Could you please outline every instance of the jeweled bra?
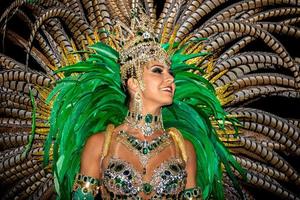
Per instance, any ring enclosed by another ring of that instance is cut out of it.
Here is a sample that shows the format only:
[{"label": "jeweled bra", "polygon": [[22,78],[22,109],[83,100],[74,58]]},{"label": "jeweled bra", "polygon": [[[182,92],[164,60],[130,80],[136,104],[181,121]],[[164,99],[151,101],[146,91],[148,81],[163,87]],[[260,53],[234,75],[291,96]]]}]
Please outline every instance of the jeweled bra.
[{"label": "jeweled bra", "polygon": [[[128,162],[115,157],[110,158],[108,166],[102,174],[103,186],[106,191],[102,191],[103,199],[142,199],[141,194],[143,193],[148,196],[147,199],[179,199],[185,189],[187,174],[185,167],[185,162],[179,157],[172,157],[160,164],[153,172],[151,179],[147,182],[143,182],[143,175],[145,175],[145,171],[141,172],[137,170]],[[139,152],[143,155],[150,153],[157,145],[166,147],[171,144],[171,138],[166,133],[155,139],[145,145],[145,141],[141,142],[131,136],[127,138],[127,148],[131,144],[133,148],[136,148],[135,153]],[[123,138],[123,142],[126,133],[120,132],[117,138]]]},{"label": "jeweled bra", "polygon": [[109,163],[108,168],[104,171],[103,176],[103,185],[107,190],[110,194],[110,199],[143,199],[140,197],[140,193],[143,192],[147,195],[153,194],[149,199],[158,199],[167,198],[178,199],[180,194],[185,188],[187,174],[181,161],[177,159],[171,159],[164,162],[155,170],[151,179],[149,182],[143,182],[142,180],[143,174],[135,170],[133,166],[127,162],[116,158],[112,158]]}]

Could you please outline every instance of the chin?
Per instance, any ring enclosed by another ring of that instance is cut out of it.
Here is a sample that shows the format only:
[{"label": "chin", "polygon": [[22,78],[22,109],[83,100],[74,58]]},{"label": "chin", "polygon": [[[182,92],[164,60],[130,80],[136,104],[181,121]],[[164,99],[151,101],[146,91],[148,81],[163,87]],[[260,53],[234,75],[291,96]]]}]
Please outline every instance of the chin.
[{"label": "chin", "polygon": [[172,104],[173,103],[173,99],[166,101],[164,101],[162,106],[167,106]]}]

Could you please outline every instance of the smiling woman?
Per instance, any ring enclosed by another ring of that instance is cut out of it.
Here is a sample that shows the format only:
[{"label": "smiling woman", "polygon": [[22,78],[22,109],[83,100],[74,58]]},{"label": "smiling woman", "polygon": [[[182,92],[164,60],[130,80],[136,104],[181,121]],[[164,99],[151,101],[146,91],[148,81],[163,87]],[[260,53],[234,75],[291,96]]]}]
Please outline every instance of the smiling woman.
[{"label": "smiling woman", "polygon": [[[161,47],[150,25],[150,19],[137,7],[132,18],[130,28],[121,23],[117,23],[119,38],[112,37],[114,41],[121,41],[119,62],[121,74],[121,81],[124,89],[129,96],[128,110],[124,120],[116,127],[109,125],[105,131],[94,134],[87,140],[81,156],[80,172],[76,177],[73,189],[73,199],[80,199],[100,195],[102,199],[199,199],[209,197],[216,177],[216,173],[219,169],[217,165],[214,173],[210,175],[200,174],[197,170],[208,167],[209,162],[197,166],[197,162],[201,161],[201,155],[196,156],[195,143],[200,144],[203,138],[208,139],[204,148],[211,148],[213,141],[218,143],[217,140],[207,138],[210,133],[215,134],[209,129],[205,130],[202,137],[187,133],[185,139],[180,131],[173,127],[165,128],[164,120],[171,124],[177,121],[180,129],[182,120],[189,121],[185,118],[177,117],[179,109],[174,110],[173,106],[179,104],[173,102],[175,93],[175,78],[171,69],[172,65],[178,66],[182,65],[191,69],[193,67],[181,62],[176,56],[170,57],[167,51],[174,52],[171,47],[166,49]],[[164,117],[162,109],[169,109],[166,116],[173,116],[169,122]],[[196,80],[198,75],[190,73],[195,78],[195,83],[201,85],[202,81]],[[110,53],[98,49],[99,54],[106,56]],[[202,177],[212,177],[211,182]],[[205,122],[202,128],[210,125]],[[204,85],[203,90],[210,92]],[[186,115],[186,111],[182,111],[181,115]],[[216,193],[214,198],[221,198]],[[193,56],[197,58],[203,54]],[[185,106],[183,101],[180,107]],[[228,158],[232,159],[227,151]],[[217,153],[212,150],[212,154]],[[202,195],[202,190],[206,191]],[[217,157],[213,156],[212,160]]]},{"label": "smiling woman", "polygon": [[[130,98],[129,102],[128,113],[123,123],[115,128],[111,128],[105,132],[96,134],[89,138],[85,146],[81,159],[81,165],[80,174],[77,178],[74,189],[75,189],[73,197],[77,199],[89,193],[82,193],[82,188],[86,188],[83,183],[82,176],[89,180],[100,180],[101,184],[99,190],[103,199],[113,199],[117,198],[126,199],[164,199],[168,198],[177,199],[182,199],[191,194],[191,192],[185,193],[186,190],[195,191],[194,198],[200,198],[201,191],[196,184],[196,158],[195,151],[191,143],[183,139],[179,131],[175,129],[169,130],[164,129],[162,113],[161,114],[162,107],[172,105],[175,91],[174,78],[169,65],[165,59],[168,59],[167,52],[156,43],[153,33],[139,27],[134,27],[143,33],[141,37],[135,36],[135,43],[131,46],[127,46],[125,54],[131,51],[131,58],[127,60],[121,65],[121,69],[125,66],[127,70],[121,70],[121,77],[127,77],[123,81],[124,87],[128,92]],[[92,194],[96,194],[98,189],[93,185],[92,187],[97,189]],[[150,50],[151,54],[144,54]],[[140,60],[143,60],[142,65]]]},{"label": "smiling woman", "polygon": [[[143,72],[143,76],[144,90],[140,91],[142,99],[143,105],[147,111],[153,113],[157,115],[159,110],[163,106],[172,104],[175,88],[174,78],[171,72],[170,66],[166,66],[162,64],[157,61],[149,61],[145,66]],[[133,92],[139,92],[134,89],[138,87],[131,84],[129,81],[128,87],[130,94],[134,96]],[[155,112],[150,110],[155,109]],[[147,107],[153,107],[151,109]],[[144,114],[146,112],[141,112]]]},{"label": "smiling woman", "polygon": [[[143,68],[140,82],[134,77],[129,77],[125,84],[130,95],[129,112],[123,123],[109,132],[96,134],[89,139],[83,151],[81,165],[81,173],[101,180],[103,184],[100,188],[102,198],[106,199],[113,198],[112,195],[119,198],[154,199],[170,198],[174,199],[183,198],[185,195],[184,190],[191,189],[198,193],[195,197],[200,198],[200,188],[196,188],[196,162],[195,151],[192,144],[182,139],[178,131],[164,129],[161,111],[162,107],[172,104],[175,89],[174,78],[170,71],[170,67],[154,59],[153,57],[142,66],[137,66]],[[78,182],[76,182],[75,198],[82,195],[78,190]],[[189,155],[181,156],[188,150]],[[103,150],[104,145],[106,149],[104,154]],[[83,179],[81,174],[79,180]]]},{"label": "smiling woman", "polygon": [[292,162],[300,153],[300,121],[296,118],[288,120],[264,111],[266,106],[256,108],[254,100],[268,96],[288,98],[299,97],[300,78],[297,51],[291,52],[278,40],[287,37],[288,41],[299,38],[300,33],[296,26],[299,21],[299,3],[294,0],[237,0],[233,1],[215,0],[167,0],[163,1],[145,0],[75,0],[53,1],[8,0],[1,2],[0,33],[7,48],[0,50],[0,177],[1,199],[145,199],[252,199],[254,188],[266,191],[284,199],[298,199],[300,176]]}]

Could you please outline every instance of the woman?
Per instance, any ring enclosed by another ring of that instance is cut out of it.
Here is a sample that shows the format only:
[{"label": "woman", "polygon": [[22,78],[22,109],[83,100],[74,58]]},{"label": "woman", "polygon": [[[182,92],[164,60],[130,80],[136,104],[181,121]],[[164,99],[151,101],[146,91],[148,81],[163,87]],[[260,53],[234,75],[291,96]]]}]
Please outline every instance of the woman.
[{"label": "woman", "polygon": [[[173,199],[206,198],[211,197],[223,199],[221,161],[229,171],[231,166],[239,167],[217,137],[215,128],[211,126],[209,117],[213,116],[217,124],[225,119],[225,113],[216,97],[212,86],[202,76],[189,72],[198,69],[196,65],[201,57],[208,54],[200,52],[198,40],[180,44],[172,43],[159,45],[149,18],[141,12],[136,11],[133,15],[130,28],[121,22],[116,23],[114,32],[104,43],[100,42],[90,46],[91,51],[87,60],[62,68],[57,72],[64,72],[67,77],[57,84],[56,88],[50,94],[49,99],[55,97],[50,121],[51,125],[45,150],[46,155],[50,148],[50,139],[56,138],[53,148],[54,169],[56,190],[60,198],[69,199],[71,186],[73,185],[73,199],[92,199],[100,192],[100,196],[105,199],[122,199],[126,198],[149,199]],[[175,94],[174,78],[171,72],[171,67],[179,86]],[[130,100],[126,107],[126,96],[123,91],[121,84]],[[79,172],[74,182],[75,174]],[[191,49],[190,53],[184,53]]]},{"label": "woman", "polygon": [[[161,108],[172,103],[175,90],[174,78],[171,73],[170,67],[157,61],[153,60],[145,63],[142,78],[144,85],[144,89],[142,90],[138,81],[132,77],[129,78],[126,85],[130,96],[129,107],[129,114],[125,119],[124,123],[112,130],[111,136],[101,133],[91,136],[87,142],[83,151],[81,162],[81,168],[80,173],[98,179],[102,179],[103,183],[101,187],[101,195],[105,199],[109,196],[108,191],[121,197],[139,197],[143,199],[149,199],[152,197],[160,198],[167,197],[174,199],[178,199],[183,190],[196,187],[195,175],[196,171],[195,152],[193,146],[189,141],[185,140],[184,143],[186,149],[189,153],[186,162],[178,150],[176,142],[171,137],[168,132],[164,130],[161,118]],[[158,147],[150,150],[149,154],[137,149],[132,143],[123,142],[130,138],[136,138],[139,143],[157,143],[159,138],[162,142],[158,143]],[[147,116],[157,120],[150,121],[150,126],[158,127],[147,134],[143,131],[146,125],[145,118]],[[134,104],[137,104],[135,96],[140,95],[141,113],[135,113]],[[117,181],[113,179],[112,175],[118,175],[124,182],[121,188],[116,187]],[[104,153],[103,148],[106,138],[104,137],[111,137],[108,151]],[[127,178],[130,174],[134,177],[131,179]],[[123,169],[116,173],[118,167]],[[135,117],[140,115],[141,119]],[[170,176],[165,175],[171,172]],[[143,156],[146,157],[146,162]],[[125,171],[128,174],[124,175]],[[199,192],[198,197],[201,197]]]},{"label": "woman", "polygon": [[[224,128],[218,131],[219,137],[235,156],[238,162],[247,169],[247,185],[268,191],[285,199],[294,199],[298,197],[287,189],[298,192],[299,174],[284,158],[294,162],[295,155],[299,154],[298,120],[288,120],[267,112],[272,111],[285,117],[289,108],[295,111],[294,107],[290,105],[281,111],[274,109],[273,99],[278,95],[280,101],[298,96],[299,76],[297,58],[288,51],[294,45],[282,44],[280,35],[287,33],[290,40],[299,34],[293,26],[297,21],[291,18],[297,17],[294,11],[297,1],[255,1],[220,1],[210,0],[204,1],[194,0],[156,1],[152,0],[142,1],[114,0],[106,1],[68,0],[45,3],[45,1],[10,1],[2,4],[3,13],[0,19],[5,47],[1,51],[1,72],[0,76],[1,92],[0,121],[1,173],[0,179],[3,199],[24,199],[29,198],[42,199],[58,194],[61,199],[70,199],[75,176],[79,172],[82,149],[91,134],[104,132],[109,123],[118,126],[123,123],[128,109],[121,86],[120,69],[115,52],[122,50],[121,38],[114,40],[107,35],[116,26],[114,22],[116,18],[129,25],[131,10],[138,2],[142,3],[147,13],[155,24],[155,31],[157,38],[172,60],[171,66],[175,76],[176,90],[172,105],[163,107],[161,111],[165,128],[176,127],[185,139],[191,142],[197,155],[197,169],[196,178],[197,186],[201,187],[203,198],[217,197],[222,200],[220,183],[223,169],[231,169],[228,165],[228,155],[216,136],[214,128]],[[235,132],[228,128],[212,87],[206,81],[212,82],[220,101],[230,114],[239,118],[243,126],[238,137],[234,138]],[[210,62],[199,55],[206,49],[211,49],[214,61]],[[53,103],[45,104],[45,98],[56,84]],[[267,52],[261,50],[261,45],[253,45],[253,40],[259,40],[269,47]],[[51,131],[45,146],[45,154],[41,148],[51,127]],[[50,165],[42,165],[44,154],[46,162],[50,153]],[[61,67],[65,74],[53,74],[54,70]],[[32,88],[32,106],[29,99],[29,88]],[[206,80],[190,72],[205,75]],[[151,132],[151,126],[145,126],[144,131]],[[25,147],[29,157],[25,157],[22,151]],[[27,31],[26,27],[32,30],[30,40]],[[198,41],[205,37],[209,38],[203,43]],[[279,16],[288,15],[283,22]],[[137,156],[132,149],[129,155]],[[92,43],[93,51],[87,49]],[[295,119],[300,117],[290,116],[291,112],[288,117]],[[107,48],[103,43],[109,45],[112,49]],[[225,194],[228,199],[235,199]],[[94,30],[100,34],[93,35]],[[53,191],[53,180],[56,187]],[[272,27],[276,27],[275,35]],[[30,44],[25,45],[28,38]],[[83,50],[74,54],[78,49]],[[102,151],[97,147],[96,152]],[[50,124],[48,121],[51,112]]]}]

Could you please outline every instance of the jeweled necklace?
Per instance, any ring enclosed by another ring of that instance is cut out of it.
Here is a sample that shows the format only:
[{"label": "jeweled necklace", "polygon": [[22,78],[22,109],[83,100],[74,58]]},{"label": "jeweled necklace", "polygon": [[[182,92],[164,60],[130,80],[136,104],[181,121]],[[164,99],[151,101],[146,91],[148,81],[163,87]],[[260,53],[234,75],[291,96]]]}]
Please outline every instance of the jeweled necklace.
[{"label": "jeweled necklace", "polygon": [[171,144],[170,135],[166,132],[150,141],[143,141],[133,136],[122,130],[120,132],[119,130],[118,140],[120,139],[121,142],[134,151],[137,156],[138,156],[141,163],[143,167],[143,174],[146,174],[146,168],[148,161],[152,156],[156,155],[160,152],[166,147]]},{"label": "jeweled necklace", "polygon": [[156,138],[151,141],[142,141],[135,137],[131,135],[130,135],[124,131],[121,130],[119,133],[122,137],[126,138],[127,142],[131,144],[131,146],[137,150],[141,154],[146,155],[150,153],[157,148],[163,143],[166,142],[164,141],[170,137],[169,134],[165,133],[160,136]]},{"label": "jeweled necklace", "polygon": [[152,114],[148,114],[144,116],[141,114],[139,114],[128,111],[128,113],[125,119],[125,122],[131,126],[131,127],[136,129],[140,129],[144,136],[150,136],[156,131],[160,130],[164,130],[161,116],[153,116]]}]

